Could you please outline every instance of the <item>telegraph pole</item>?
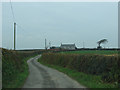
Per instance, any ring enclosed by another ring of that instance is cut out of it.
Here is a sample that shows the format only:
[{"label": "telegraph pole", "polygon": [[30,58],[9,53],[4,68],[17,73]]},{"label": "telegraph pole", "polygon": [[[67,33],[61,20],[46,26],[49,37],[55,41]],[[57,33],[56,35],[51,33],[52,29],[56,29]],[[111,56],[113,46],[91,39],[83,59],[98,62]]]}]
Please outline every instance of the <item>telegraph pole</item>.
[{"label": "telegraph pole", "polygon": [[45,40],[45,48],[47,51],[46,41],[46,37]]},{"label": "telegraph pole", "polygon": [[14,50],[16,50],[16,23],[14,21]]}]

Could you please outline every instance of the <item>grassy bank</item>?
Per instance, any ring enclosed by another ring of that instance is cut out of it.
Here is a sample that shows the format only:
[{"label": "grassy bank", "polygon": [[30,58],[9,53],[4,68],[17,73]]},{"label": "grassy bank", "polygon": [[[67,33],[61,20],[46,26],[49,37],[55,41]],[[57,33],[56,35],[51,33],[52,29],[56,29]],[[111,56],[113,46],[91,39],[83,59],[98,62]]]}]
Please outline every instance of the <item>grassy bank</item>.
[{"label": "grassy bank", "polygon": [[62,67],[60,66],[47,64],[40,59],[38,61],[42,64],[48,66],[48,67],[53,68],[57,70],[66,74],[75,80],[82,85],[87,87],[90,88],[116,88],[116,85],[113,84],[103,83],[100,76],[94,75],[86,74],[82,72],[78,72],[78,71],[67,68]]},{"label": "grassy bank", "polygon": [[2,77],[2,87],[5,88],[21,88],[24,83],[24,82],[26,79],[29,73],[28,70],[27,60],[32,57],[37,55],[39,53],[37,52],[33,52],[29,53],[31,52],[27,53],[28,52],[23,53],[15,51],[10,50],[2,49],[2,70],[3,68]]},{"label": "grassy bank", "polygon": [[[53,65],[54,68],[59,67],[63,71],[61,72],[69,73],[71,77],[72,77],[85,85],[91,88],[96,87],[106,87],[110,88],[113,87],[117,87],[118,83],[118,73],[120,73],[120,69],[119,71],[117,63],[118,61],[118,57],[116,56],[106,56],[102,55],[86,54],[77,54],[55,53],[44,53],[39,61],[45,64]],[[71,72],[73,71],[77,71],[73,74]],[[93,86],[92,84],[93,82]],[[80,78],[81,77],[83,78]],[[81,80],[82,79],[84,80]],[[92,85],[89,85],[90,84]]]}]

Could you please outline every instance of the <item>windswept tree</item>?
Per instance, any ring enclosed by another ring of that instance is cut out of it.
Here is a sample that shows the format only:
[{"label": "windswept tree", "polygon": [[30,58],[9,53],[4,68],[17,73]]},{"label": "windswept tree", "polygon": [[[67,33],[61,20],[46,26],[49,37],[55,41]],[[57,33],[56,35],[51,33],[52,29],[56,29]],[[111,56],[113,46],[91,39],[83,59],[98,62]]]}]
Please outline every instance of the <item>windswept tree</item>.
[{"label": "windswept tree", "polygon": [[101,44],[104,44],[108,42],[108,40],[107,39],[103,39],[97,42],[98,43],[98,47],[96,48],[101,49],[101,47],[102,49]]}]

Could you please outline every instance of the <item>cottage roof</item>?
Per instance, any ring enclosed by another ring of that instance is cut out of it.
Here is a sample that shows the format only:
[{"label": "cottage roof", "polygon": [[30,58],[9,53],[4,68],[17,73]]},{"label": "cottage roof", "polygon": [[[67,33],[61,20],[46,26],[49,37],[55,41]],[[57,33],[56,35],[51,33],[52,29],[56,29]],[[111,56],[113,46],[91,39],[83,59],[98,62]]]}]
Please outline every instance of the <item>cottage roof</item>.
[{"label": "cottage roof", "polygon": [[75,46],[75,44],[61,44],[61,46]]}]

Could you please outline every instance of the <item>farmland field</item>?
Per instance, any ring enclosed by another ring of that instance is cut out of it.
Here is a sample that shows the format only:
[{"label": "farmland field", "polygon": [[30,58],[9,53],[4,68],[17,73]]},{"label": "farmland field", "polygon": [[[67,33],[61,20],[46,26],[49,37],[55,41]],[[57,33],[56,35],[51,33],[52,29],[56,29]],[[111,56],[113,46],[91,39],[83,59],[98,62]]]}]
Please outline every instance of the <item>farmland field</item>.
[{"label": "farmland field", "polygon": [[114,55],[118,54],[118,51],[116,50],[82,50],[78,51],[72,51],[60,52],[63,53],[69,53],[73,54],[71,53],[76,54],[96,54],[109,55],[113,55],[114,53]]}]

